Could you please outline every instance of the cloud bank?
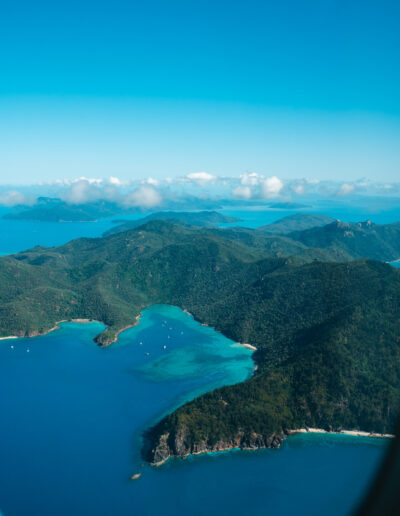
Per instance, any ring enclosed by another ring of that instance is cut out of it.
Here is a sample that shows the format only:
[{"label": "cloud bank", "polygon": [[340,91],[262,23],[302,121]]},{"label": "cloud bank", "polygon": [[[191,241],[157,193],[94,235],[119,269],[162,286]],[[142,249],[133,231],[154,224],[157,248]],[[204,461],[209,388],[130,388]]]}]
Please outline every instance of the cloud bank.
[{"label": "cloud bank", "polygon": [[299,199],[303,200],[317,196],[328,198],[350,197],[355,195],[400,196],[400,183],[382,183],[372,182],[364,178],[350,182],[323,181],[313,178],[284,179],[272,174],[264,174],[257,172],[245,172],[239,176],[219,176],[206,172],[191,172],[186,175],[161,179],[150,177],[128,181],[123,181],[114,174],[107,179],[84,177],[73,179],[60,179],[51,183],[42,183],[28,187],[0,187],[0,206],[11,208],[20,205],[33,205],[40,196],[58,198],[69,204],[76,205],[99,201],[109,201],[125,207],[135,207],[145,210],[150,210],[157,207],[167,207],[185,205],[185,209],[190,208],[191,201],[195,210],[200,201],[204,207],[207,201],[229,200],[241,203],[250,203],[267,204],[273,200],[289,201]]}]

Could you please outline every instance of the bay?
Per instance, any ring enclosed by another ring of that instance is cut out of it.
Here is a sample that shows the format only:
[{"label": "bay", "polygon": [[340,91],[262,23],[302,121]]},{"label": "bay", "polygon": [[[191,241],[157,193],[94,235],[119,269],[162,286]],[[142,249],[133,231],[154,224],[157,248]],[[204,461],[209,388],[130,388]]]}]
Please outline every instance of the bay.
[{"label": "bay", "polygon": [[[122,333],[118,343],[106,348],[98,348],[92,339],[104,326],[99,323],[62,323],[61,329],[41,337],[0,341],[0,510],[5,516],[46,515],[163,515],[191,514],[195,515],[326,514],[344,515],[355,506],[373,476],[386,448],[386,440],[334,435],[298,435],[287,439],[281,449],[250,452],[238,451],[172,460],[160,468],[149,467],[141,458],[142,433],[150,425],[181,403],[218,386],[243,381],[253,373],[254,364],[249,350],[232,342],[210,328],[202,326],[176,307],[157,305],[145,309],[139,325]],[[130,475],[142,473],[138,480],[130,481]]]}]

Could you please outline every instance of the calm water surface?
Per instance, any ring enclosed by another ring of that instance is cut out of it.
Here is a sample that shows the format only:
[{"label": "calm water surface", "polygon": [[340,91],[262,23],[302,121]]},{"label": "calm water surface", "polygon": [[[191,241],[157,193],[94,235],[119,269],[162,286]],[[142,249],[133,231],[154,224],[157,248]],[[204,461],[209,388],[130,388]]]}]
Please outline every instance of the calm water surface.
[{"label": "calm water surface", "polygon": [[[286,440],[282,449],[251,452],[231,452],[171,461],[161,468],[153,469],[143,463],[140,454],[142,431],[184,401],[221,385],[242,381],[253,373],[253,364],[250,351],[236,345],[211,329],[200,325],[175,307],[155,306],[146,310],[138,326],[123,333],[117,344],[101,350],[94,343],[92,338],[104,328],[99,324],[63,324],[61,329],[46,336],[37,338],[0,341],[0,513],[6,516],[45,515],[105,515],[239,515],[346,515],[353,508],[373,476],[387,446],[386,440],[328,435],[299,435]],[[58,245],[80,236],[97,237],[112,226],[112,218],[93,223],[47,223],[5,220],[0,218],[0,255],[15,252],[37,245]],[[325,213],[343,220],[372,220],[382,223],[399,221],[400,209],[390,205],[378,213],[376,206],[346,207],[335,205],[313,206],[303,211]],[[244,218],[242,225],[255,227],[272,222],[294,212],[282,210],[226,210],[225,213]],[[128,477],[140,470],[142,477],[133,483]]]},{"label": "calm water surface", "polygon": [[[217,211],[243,220],[239,223],[233,224],[253,228],[272,223],[281,218],[296,213],[317,213],[329,215],[333,218],[353,222],[363,221],[368,219],[380,224],[392,223],[400,221],[400,199],[360,198],[357,202],[333,201],[314,199],[310,201],[305,201],[305,208],[292,210],[278,209],[271,209],[265,206],[251,207],[251,209],[233,209],[229,208]],[[139,219],[149,214],[132,214],[116,215],[110,218],[100,219],[96,222],[82,223],[52,223],[2,219],[3,215],[11,210],[0,206],[0,255],[15,253],[32,247],[36,245],[53,246],[60,245],[75,238],[84,237],[100,237],[102,233],[114,226],[113,220],[120,219]],[[231,226],[231,224],[224,224],[220,226]]]},{"label": "calm water surface", "polygon": [[[0,412],[2,419],[0,434],[0,510],[5,516],[136,515],[240,515],[244,514],[309,515],[347,514],[357,501],[370,480],[383,454],[386,444],[385,440],[339,436],[301,435],[288,439],[282,449],[253,452],[234,452],[170,461],[162,468],[152,468],[143,463],[140,453],[142,431],[171,409],[186,400],[220,385],[239,382],[250,376],[254,366],[250,352],[209,328],[202,326],[175,307],[159,305],[145,309],[139,325],[123,333],[118,343],[104,349],[97,348],[92,339],[103,327],[100,323],[80,324],[64,323],[61,329],[43,337],[0,341]],[[130,481],[129,477],[138,471],[143,475],[138,481]]]}]

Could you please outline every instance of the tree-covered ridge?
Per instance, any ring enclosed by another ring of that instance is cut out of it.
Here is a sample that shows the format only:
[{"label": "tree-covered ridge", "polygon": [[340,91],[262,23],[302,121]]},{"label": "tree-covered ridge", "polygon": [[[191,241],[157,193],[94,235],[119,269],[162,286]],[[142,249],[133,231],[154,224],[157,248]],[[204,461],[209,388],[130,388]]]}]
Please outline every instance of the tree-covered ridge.
[{"label": "tree-covered ridge", "polygon": [[150,221],[157,220],[167,220],[176,224],[180,224],[198,226],[213,226],[219,224],[240,222],[239,218],[227,216],[215,211],[184,212],[180,211],[159,211],[146,216],[137,220],[120,220],[118,225],[105,232],[103,236],[106,236],[136,228]]},{"label": "tree-covered ridge", "polygon": [[156,303],[172,304],[188,310],[200,321],[207,323],[236,341],[254,344],[258,349],[255,354],[258,370],[254,377],[242,384],[217,390],[185,405],[159,423],[148,435],[148,458],[154,462],[174,455],[229,445],[250,446],[273,445],[283,431],[301,426],[341,427],[383,432],[392,428],[400,397],[400,271],[380,262],[365,260],[335,263],[287,257],[274,247],[287,245],[302,251],[307,250],[303,244],[287,238],[239,228],[226,230],[193,228],[164,221],[152,221],[135,229],[98,239],[77,239],[63,246],[51,248],[38,247],[16,255],[0,258],[0,335],[34,335],[50,329],[61,319],[86,318],[103,321],[109,328],[97,338],[102,345],[115,341],[119,331],[135,323],[136,317],[144,307]]},{"label": "tree-covered ridge", "polygon": [[317,227],[324,226],[333,222],[335,220],[328,216],[319,214],[303,213],[297,213],[282,218],[273,223],[259,227],[259,230],[274,234],[288,234],[294,231],[300,231]]},{"label": "tree-covered ridge", "polygon": [[28,220],[48,222],[91,222],[103,217],[111,217],[122,210],[116,203],[102,200],[88,203],[76,204],[70,204],[57,198],[42,197],[38,199],[37,204],[31,207],[23,206],[16,210],[6,214],[3,218],[15,220]]},{"label": "tree-covered ridge", "polygon": [[337,259],[351,259],[365,257],[385,261],[392,261],[400,258],[400,223],[389,224],[385,225],[379,225],[369,221],[354,223],[348,223],[339,221],[335,221],[330,224],[320,227],[316,227],[306,230],[289,233],[288,237],[310,248],[317,247],[331,252],[332,256],[337,256]]},{"label": "tree-covered ridge", "polygon": [[[241,274],[241,270],[247,262],[259,259],[264,253],[221,237],[160,221],[152,222],[135,230],[97,239],[78,239],[57,248],[35,248],[13,256],[0,258],[0,336],[11,335],[31,335],[40,333],[54,326],[57,321],[74,318],[89,318],[103,321],[110,328],[99,338],[104,344],[112,341],[120,330],[134,323],[136,317],[142,308],[157,302],[168,302],[183,287],[185,278],[196,278],[198,291],[208,289],[207,284],[215,285],[215,275],[227,281]],[[232,267],[229,277],[222,274],[228,266]]]},{"label": "tree-covered ridge", "polygon": [[234,446],[255,447],[268,445],[268,439],[285,431],[307,426],[331,429],[357,429],[379,432],[392,431],[399,406],[400,394],[400,277],[389,266],[368,261],[359,261],[348,264],[327,264],[315,263],[298,267],[284,265],[256,282],[246,292],[241,292],[224,307],[230,318],[223,322],[216,306],[212,307],[215,324],[235,339],[256,344],[258,370],[255,376],[242,384],[219,389],[188,403],[164,419],[149,432],[147,438],[150,444],[147,457],[155,462],[162,461],[170,455],[183,455],[198,451]]}]

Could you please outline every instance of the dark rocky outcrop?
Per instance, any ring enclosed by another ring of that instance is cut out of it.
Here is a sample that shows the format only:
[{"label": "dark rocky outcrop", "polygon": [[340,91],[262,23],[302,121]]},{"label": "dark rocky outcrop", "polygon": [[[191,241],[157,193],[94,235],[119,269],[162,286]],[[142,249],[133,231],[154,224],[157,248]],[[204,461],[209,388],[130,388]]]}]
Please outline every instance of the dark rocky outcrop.
[{"label": "dark rocky outcrop", "polygon": [[203,453],[218,452],[233,449],[253,450],[265,448],[279,448],[287,434],[283,431],[279,433],[274,433],[268,436],[256,433],[246,434],[240,431],[233,439],[222,439],[212,443],[208,439],[191,443],[185,426],[181,426],[173,433],[166,433],[159,436],[153,435],[151,429],[145,436],[144,458],[153,465],[157,466],[162,464],[170,458],[175,457],[184,458],[190,455],[195,455]]}]

